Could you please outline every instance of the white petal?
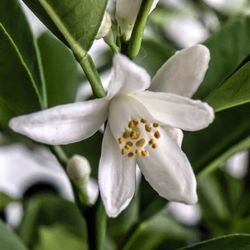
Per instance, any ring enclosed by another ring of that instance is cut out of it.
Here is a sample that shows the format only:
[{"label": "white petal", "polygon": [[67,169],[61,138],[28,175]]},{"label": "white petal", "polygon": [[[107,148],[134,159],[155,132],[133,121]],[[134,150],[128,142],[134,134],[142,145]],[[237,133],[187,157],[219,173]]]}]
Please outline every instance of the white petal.
[{"label": "white petal", "polygon": [[122,34],[125,34],[127,41],[130,37],[131,31],[132,30],[141,5],[142,0],[117,0],[116,3],[116,18],[120,27]]},{"label": "white petal", "polygon": [[112,18],[114,18],[116,6],[116,0],[108,0],[107,6],[106,10],[107,8],[107,10],[110,14]]},{"label": "white petal", "polygon": [[118,54],[114,57],[113,64],[113,73],[112,77],[108,91],[108,97],[111,98],[115,95],[119,93],[134,93],[147,89],[150,85],[150,77],[146,70],[141,67],[137,65],[126,57],[126,56],[119,54]]},{"label": "white petal", "polygon": [[165,131],[171,139],[180,147],[181,147],[183,139],[183,134],[182,130],[176,128],[168,127],[167,126],[165,127],[164,128]]},{"label": "white petal", "polygon": [[143,118],[150,121],[154,121],[152,117],[142,103],[136,99],[131,96],[125,95],[119,95],[111,100],[109,110],[109,117],[108,115],[109,125],[112,133],[115,138],[118,139],[127,127],[129,122],[133,119],[139,119]]},{"label": "white petal", "polygon": [[96,39],[99,39],[104,37],[107,36],[111,28],[112,24],[111,17],[109,13],[109,12],[106,11],[104,14],[103,19],[99,28],[98,32],[96,36]]},{"label": "white petal", "polygon": [[209,64],[210,56],[209,50],[205,46],[201,45],[196,45],[189,48],[184,49],[178,52],[165,63],[158,71],[153,79],[150,90],[160,92],[168,92],[184,96],[191,97],[196,91],[203,80]]},{"label": "white petal", "polygon": [[165,133],[163,129],[159,129],[161,136],[159,140],[157,140],[158,147],[155,150],[148,146],[147,150],[149,151],[149,157],[137,157],[138,164],[145,178],[156,191],[163,197],[169,200],[174,201],[182,202],[188,204],[192,204],[197,202],[196,185],[196,180],[193,171],[187,158],[185,154],[181,150],[179,146],[168,137]]},{"label": "white petal", "polygon": [[107,126],[105,132],[103,140],[102,149],[102,153],[99,166],[99,186],[102,199],[104,203],[105,209],[109,217],[115,217],[123,210],[127,207],[131,200],[134,194],[135,190],[136,167],[135,162],[135,158],[129,158],[121,155],[119,147],[115,140],[110,131],[109,126]]},{"label": "white petal", "polygon": [[87,189],[88,197],[90,201],[91,204],[95,204],[96,201],[98,197],[99,192],[98,185],[96,180],[92,178],[90,178],[87,184]]},{"label": "white petal", "polygon": [[58,145],[67,144],[79,141],[89,137],[95,133],[100,127],[107,117],[108,105],[108,101],[104,98],[89,101],[63,105],[54,107],[46,110],[18,117],[11,119],[9,125],[14,131],[29,137],[34,140],[44,143],[54,145]]},{"label": "white petal", "polygon": [[149,111],[154,118],[156,120],[160,123],[173,127],[182,129],[183,130],[194,131],[202,129],[206,127],[213,121],[214,117],[214,113],[212,108],[206,103],[202,102],[198,100],[192,100],[189,98],[168,93],[161,93],[155,92],[145,91],[136,95],[135,95],[145,106]]}]

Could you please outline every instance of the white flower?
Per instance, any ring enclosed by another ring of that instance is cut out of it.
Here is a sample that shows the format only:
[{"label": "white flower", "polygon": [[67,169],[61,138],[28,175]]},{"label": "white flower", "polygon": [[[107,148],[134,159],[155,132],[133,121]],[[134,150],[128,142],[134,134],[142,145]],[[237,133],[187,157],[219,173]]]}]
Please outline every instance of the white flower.
[{"label": "white flower", "polygon": [[101,157],[99,167],[99,186],[101,194],[107,213],[110,217],[115,217],[130,203],[135,191],[136,163],[140,168],[141,172],[154,189],[163,197],[169,200],[191,204],[197,202],[196,187],[196,180],[189,162],[186,156],[181,149],[182,133],[181,129],[191,131],[199,130],[208,126],[214,119],[213,109],[207,104],[197,100],[191,100],[190,98],[200,85],[207,69],[210,57],[208,49],[202,45],[197,45],[178,52],[159,69],[151,84],[150,78],[146,71],[122,55],[116,55],[113,64],[113,73],[107,96],[103,98],[77,103],[59,106],[32,114],[18,117],[11,120],[9,125],[12,129],[37,141],[49,144],[67,144],[82,140],[94,134],[108,118],[108,122],[104,134]]},{"label": "white flower", "polygon": [[[134,25],[141,6],[142,0],[109,0],[107,10],[114,16],[117,21],[120,28],[121,33],[126,38],[124,39],[129,40]],[[154,0],[150,12],[155,8],[159,0]]]}]

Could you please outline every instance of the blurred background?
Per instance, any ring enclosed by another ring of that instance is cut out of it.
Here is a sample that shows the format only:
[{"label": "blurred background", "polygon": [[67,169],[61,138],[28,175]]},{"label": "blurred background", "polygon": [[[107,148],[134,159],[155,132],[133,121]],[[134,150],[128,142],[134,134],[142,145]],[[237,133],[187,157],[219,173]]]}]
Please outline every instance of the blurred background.
[{"label": "blurred background", "polygon": [[[136,60],[148,70],[152,76],[160,65],[176,50],[198,43],[202,43],[219,30],[224,24],[241,16],[250,15],[250,3],[246,0],[161,0],[155,11],[151,14],[145,34],[145,39],[139,56]],[[0,129],[0,190],[16,198],[27,197],[35,193],[46,192],[56,193],[69,200],[73,200],[72,191],[68,181],[58,162],[47,148],[30,142],[24,143],[20,140],[10,139],[7,134],[2,134]],[[229,224],[226,217],[231,215],[227,203],[220,204],[220,195],[228,185],[232,185],[237,196],[242,194],[240,184],[242,180],[250,180],[248,171],[249,163],[249,152],[243,151],[230,158],[212,178],[214,183],[219,177],[219,182],[212,186],[209,182],[204,181],[204,187],[199,199],[203,207],[213,199],[211,210],[204,211],[200,205],[189,206],[171,202],[166,205],[165,212],[169,221],[193,229],[188,233],[195,234],[199,230],[200,238],[206,238],[227,233]],[[37,38],[43,59],[46,60],[45,71],[48,81],[70,81],[69,88],[64,91],[72,93],[70,97],[76,101],[86,100],[91,97],[91,90],[81,71],[80,67],[76,64],[70,52],[59,42],[55,38],[27,7],[20,1],[34,33]],[[96,179],[96,170],[98,163],[102,133],[101,132],[81,144],[66,147],[67,154],[79,153],[87,157],[91,163],[93,175]],[[108,87],[111,62],[111,54],[108,46],[101,40],[96,40],[90,52],[101,74],[104,85]],[[23,209],[19,202],[12,202],[1,215],[13,228],[17,227],[22,219]],[[71,101],[68,98],[51,101],[50,106]],[[187,237],[187,231],[177,227],[177,234]],[[60,86],[50,90],[52,95],[61,90]],[[67,79],[62,79],[61,72],[70,72]],[[49,68],[57,71],[56,77],[50,73]],[[157,43],[157,51],[149,48]],[[213,221],[212,213],[216,213],[217,221]],[[147,56],[152,60],[151,64],[147,64]],[[245,229],[250,233],[248,224]],[[50,56],[53,49],[55,56]],[[143,186],[145,181],[141,180]],[[151,189],[148,195],[153,192]]]}]

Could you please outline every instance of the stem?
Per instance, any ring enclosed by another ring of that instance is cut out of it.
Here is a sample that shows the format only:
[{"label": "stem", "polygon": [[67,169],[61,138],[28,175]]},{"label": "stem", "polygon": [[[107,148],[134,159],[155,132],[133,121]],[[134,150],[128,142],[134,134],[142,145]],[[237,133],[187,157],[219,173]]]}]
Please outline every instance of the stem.
[{"label": "stem", "polygon": [[97,205],[96,222],[96,236],[97,246],[97,250],[103,250],[105,247],[106,229],[107,223],[107,217],[102,203],[100,199]]},{"label": "stem", "polygon": [[132,59],[133,59],[138,55],[141,45],[145,26],[147,21],[148,16],[150,12],[152,4],[153,4],[154,0],[144,0],[141,5],[140,10],[137,17],[132,33],[129,43],[127,55]]},{"label": "stem", "polygon": [[[75,202],[81,214],[86,222],[88,229],[88,240],[89,246],[91,250],[102,250],[104,249],[106,233],[106,227],[107,219],[103,205],[100,196],[97,202],[94,207],[86,207],[86,204],[82,204],[77,188],[72,181],[68,178],[70,182],[73,192]],[[56,157],[66,174],[67,174],[66,169],[68,158],[63,149],[59,146],[49,146],[50,149]]]},{"label": "stem", "polygon": [[93,207],[85,209],[83,212],[86,222],[88,228],[89,248],[89,249],[94,250],[104,250],[105,247],[106,229],[107,218],[105,213],[101,199],[100,200],[100,196],[97,202]]},{"label": "stem", "polygon": [[83,70],[85,72],[86,76],[89,81],[91,85],[92,90],[95,97],[96,96],[98,98],[104,97],[106,94],[101,82],[101,80],[93,61],[91,57],[87,52],[83,57],[79,57],[76,55],[75,55]]},{"label": "stem", "polygon": [[114,37],[113,31],[111,29],[107,36],[103,38],[104,40],[108,45],[111,49],[113,53],[119,53],[120,49],[119,48],[116,44]]},{"label": "stem", "polygon": [[[49,146],[50,149],[57,159],[68,177],[66,169],[68,160],[69,160],[63,149],[59,146]],[[77,189],[74,184],[69,177],[68,178],[70,182],[74,197],[75,202],[77,206],[81,213],[81,211],[83,206],[80,201],[80,198],[78,194]]]}]

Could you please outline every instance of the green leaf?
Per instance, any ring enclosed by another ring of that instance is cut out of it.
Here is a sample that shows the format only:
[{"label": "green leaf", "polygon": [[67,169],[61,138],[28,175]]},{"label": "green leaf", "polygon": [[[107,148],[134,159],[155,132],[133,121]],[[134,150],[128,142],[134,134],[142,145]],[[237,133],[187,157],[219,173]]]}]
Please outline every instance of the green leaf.
[{"label": "green leaf", "polygon": [[8,205],[12,202],[18,200],[14,198],[13,198],[5,193],[4,192],[0,192],[0,211],[2,210]]},{"label": "green leaf", "polygon": [[130,250],[137,249],[135,250],[156,249],[164,242],[167,241],[172,241],[176,240],[183,241],[189,240],[193,238],[194,234],[192,230],[184,228],[173,220],[162,213],[159,213],[152,218],[141,223],[131,237],[126,241],[125,246],[121,249],[126,250]]},{"label": "green leaf", "polygon": [[210,93],[205,99],[205,101],[209,103],[217,112],[226,109],[236,106],[244,104],[250,102],[250,62],[249,62],[244,65],[237,71],[228,79],[221,85],[210,92]]},{"label": "green leaf", "polygon": [[237,144],[234,145],[227,150],[212,161],[199,173],[199,177],[205,176],[209,174],[209,173],[213,171],[217,168],[223,165],[227,159],[228,159],[235,154],[243,151],[249,148],[250,148],[250,136],[248,136],[248,137],[242,140]]},{"label": "green leaf", "polygon": [[245,250],[249,249],[250,245],[250,235],[246,234],[234,234],[236,235],[231,235],[218,238],[202,242],[192,246],[180,249],[181,250],[213,250],[217,249],[236,250]]},{"label": "green leaf", "polygon": [[118,217],[114,219],[110,219],[108,223],[108,227],[107,228],[110,236],[120,242],[121,240],[126,234],[129,230],[137,221],[139,216],[138,215],[139,203],[138,194],[136,194],[129,205]]},{"label": "green leaf", "polygon": [[230,175],[225,171],[221,170],[217,170],[211,174],[198,178],[198,184],[199,200],[200,206],[202,210],[202,219],[206,226],[210,231],[214,237],[234,233],[239,233],[244,231],[238,231],[235,225],[242,216],[242,212],[240,206],[244,205],[249,202],[244,197],[244,183],[240,180],[235,178]]},{"label": "green leaf", "polygon": [[[78,57],[84,57],[86,53],[89,49],[94,41],[103,17],[106,6],[106,0],[76,0],[72,1],[66,0],[23,0],[37,15],[44,23],[46,25],[59,37],[59,39],[63,36],[67,43],[75,53]],[[58,31],[60,31],[61,35],[58,35]],[[57,29],[54,29],[56,25]],[[55,24],[54,26],[52,22]],[[50,19],[49,21],[48,16]]]},{"label": "green leaf", "polygon": [[85,241],[79,237],[76,236],[69,231],[65,225],[57,224],[56,224],[52,226],[42,226],[39,231],[39,240],[37,246],[33,249],[38,250],[59,250],[63,249],[78,250],[86,250],[88,249],[87,245]]},{"label": "green leaf", "polygon": [[0,120],[1,124],[6,124],[9,118],[13,116],[31,112],[39,109],[40,105],[44,107],[45,103],[43,96],[44,87],[42,79],[41,69],[35,41],[34,40],[30,28],[19,4],[18,1],[14,0],[4,1],[6,0],[0,0],[0,82],[0,111],[1,115]]},{"label": "green leaf", "polygon": [[164,42],[159,39],[158,40],[154,39],[144,39],[142,43],[142,46],[140,52],[138,56],[135,60],[136,62],[147,70],[152,77],[160,67],[161,65],[165,63],[168,58],[173,55],[174,51],[174,49],[164,41]]},{"label": "green leaf", "polygon": [[1,250],[27,250],[27,249],[17,236],[1,221],[0,222],[0,244]]},{"label": "green leaf", "polygon": [[43,33],[38,39],[38,45],[40,50],[46,84],[48,104],[49,107],[72,102],[75,100],[76,92],[80,82],[78,80],[77,69],[77,65],[74,57],[72,53],[60,42],[48,33]]},{"label": "green leaf", "polygon": [[249,148],[249,143],[244,140],[249,136],[250,126],[250,122],[249,111],[250,105],[246,104],[216,113],[216,117],[214,122],[207,128],[203,130],[195,132],[185,132],[183,147],[184,152],[186,152],[191,163],[197,173],[201,172],[207,167],[214,169],[223,163],[229,157],[235,152]]},{"label": "green leaf", "polygon": [[198,91],[195,95],[195,98],[200,99],[205,97],[216,87],[232,73],[239,64],[250,52],[250,46],[249,48],[250,40],[250,17],[245,16],[232,20],[221,28],[204,43],[209,49],[211,54],[211,59],[207,73],[205,77],[204,81]]},{"label": "green leaf", "polygon": [[40,228],[43,226],[52,226],[59,223],[65,225],[70,232],[85,241],[87,241],[86,230],[86,226],[85,222],[74,204],[54,195],[45,194],[38,196],[26,201],[23,220],[19,229],[19,233],[26,245],[30,247],[34,246],[37,242]]}]

